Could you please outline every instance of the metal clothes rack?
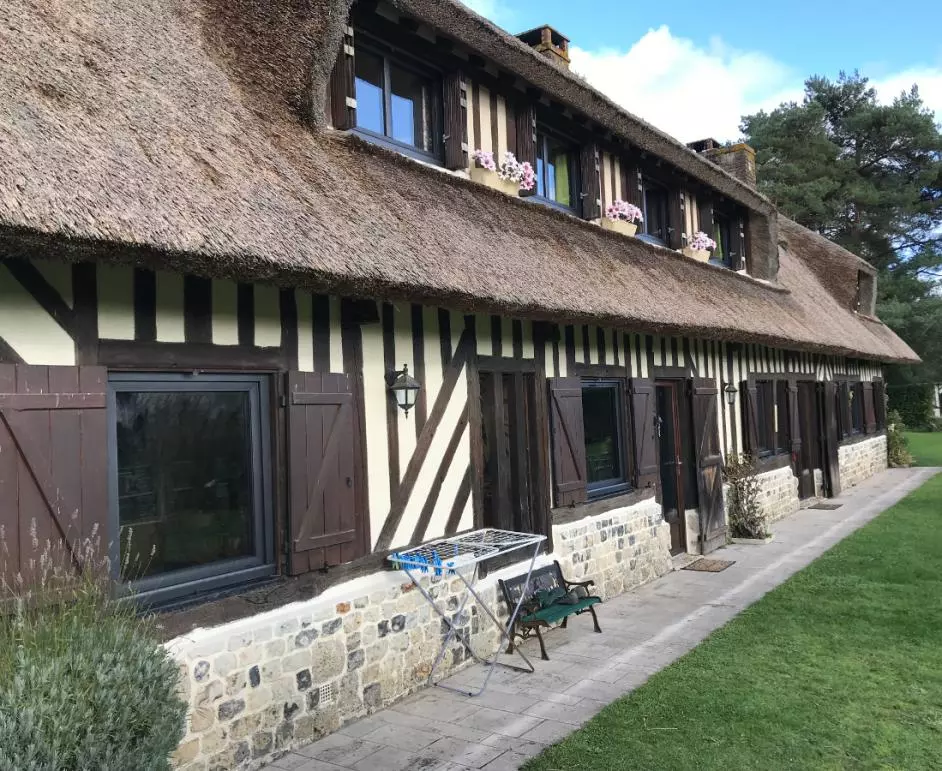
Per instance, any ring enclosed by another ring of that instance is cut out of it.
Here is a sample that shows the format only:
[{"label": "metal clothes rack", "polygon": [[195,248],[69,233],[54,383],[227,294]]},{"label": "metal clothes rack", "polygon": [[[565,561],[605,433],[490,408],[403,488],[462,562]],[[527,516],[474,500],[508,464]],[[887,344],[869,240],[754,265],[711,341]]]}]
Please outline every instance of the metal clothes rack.
[{"label": "metal clothes rack", "polygon": [[[484,692],[495,666],[499,665],[520,671],[534,672],[533,664],[516,645],[513,650],[526,662],[527,668],[498,661],[504,646],[511,644],[513,627],[528,589],[535,562],[546,536],[487,528],[461,535],[445,538],[414,548],[392,554],[388,558],[395,566],[405,571],[429,604],[448,626],[448,630],[428,679],[428,683],[471,696],[477,696]],[[456,623],[438,606],[428,590],[423,586],[421,578],[428,575],[447,579],[455,575],[461,580],[465,589],[454,618],[459,621],[463,618],[465,608],[469,599],[473,596],[478,605],[500,630],[502,640],[493,656],[483,657],[472,649],[468,636],[459,636]],[[520,598],[513,609],[506,625],[502,624],[495,614],[482,599],[475,589],[479,576],[480,562],[525,549],[532,548],[525,582]],[[451,643],[456,638],[476,661],[488,669],[480,688],[475,691],[434,682],[435,673],[441,664]]]}]

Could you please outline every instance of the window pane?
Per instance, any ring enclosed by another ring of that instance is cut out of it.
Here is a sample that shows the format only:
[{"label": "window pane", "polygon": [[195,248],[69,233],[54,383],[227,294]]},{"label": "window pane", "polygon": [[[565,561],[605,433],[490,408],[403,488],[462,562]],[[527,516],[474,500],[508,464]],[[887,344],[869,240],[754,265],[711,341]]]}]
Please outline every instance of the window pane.
[{"label": "window pane", "polygon": [[644,216],[645,233],[667,242],[667,196],[666,191],[659,187],[645,185],[644,196],[645,209]]},{"label": "window pane", "polygon": [[255,554],[253,505],[251,411],[248,392],[120,392],[116,394],[118,490],[122,569],[130,580]]},{"label": "window pane", "polygon": [[358,49],[355,56],[355,94],[357,103],[356,116],[357,126],[380,134],[385,134],[384,103],[383,92],[384,86],[383,63],[382,58],[369,52]]},{"label": "window pane", "polygon": [[587,480],[588,484],[613,480],[621,480],[623,476],[619,447],[619,415],[617,386],[613,385],[584,387],[582,391],[582,396],[587,468]]},{"label": "window pane", "polygon": [[427,80],[407,70],[402,69],[395,65],[390,65],[391,91],[391,138],[426,151],[431,151],[431,132],[429,102],[429,90]]},{"label": "window pane", "polygon": [[537,160],[537,195],[567,206],[572,207],[572,154],[569,147],[555,139],[540,135],[537,142],[538,155]]}]

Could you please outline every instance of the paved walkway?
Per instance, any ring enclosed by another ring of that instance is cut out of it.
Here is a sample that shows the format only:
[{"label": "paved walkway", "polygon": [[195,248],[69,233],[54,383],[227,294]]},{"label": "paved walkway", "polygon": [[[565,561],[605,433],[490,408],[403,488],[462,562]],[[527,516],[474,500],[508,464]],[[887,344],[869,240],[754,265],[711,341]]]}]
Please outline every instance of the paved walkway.
[{"label": "paved walkway", "polygon": [[[551,662],[540,661],[538,649],[528,644],[526,651],[537,668],[532,675],[497,669],[484,695],[473,699],[438,688],[426,688],[390,708],[346,726],[338,732],[275,761],[267,771],[338,771],[345,768],[360,771],[463,771],[470,769],[509,771],[575,730],[609,703],[637,688],[655,673],[692,649],[714,630],[942,469],[900,469],[883,472],[834,501],[844,505],[833,511],[805,509],[773,525],[774,541],[762,546],[731,545],[711,556],[737,562],[719,574],[677,571],[598,607],[603,634],[595,634],[587,617],[572,618],[568,630],[552,630],[546,636]],[[478,665],[454,675],[448,682],[478,685],[484,675]]]}]

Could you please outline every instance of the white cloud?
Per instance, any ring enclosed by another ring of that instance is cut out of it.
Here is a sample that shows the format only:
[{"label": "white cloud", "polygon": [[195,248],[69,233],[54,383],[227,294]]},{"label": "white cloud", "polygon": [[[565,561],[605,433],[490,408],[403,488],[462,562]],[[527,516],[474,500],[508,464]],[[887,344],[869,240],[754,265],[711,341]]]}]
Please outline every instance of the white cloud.
[{"label": "white cloud", "polygon": [[884,102],[890,102],[903,91],[908,92],[913,84],[918,85],[920,95],[925,105],[935,113],[936,122],[942,124],[942,66],[909,69],[894,75],[872,79],[871,83],[877,90],[879,99]]}]

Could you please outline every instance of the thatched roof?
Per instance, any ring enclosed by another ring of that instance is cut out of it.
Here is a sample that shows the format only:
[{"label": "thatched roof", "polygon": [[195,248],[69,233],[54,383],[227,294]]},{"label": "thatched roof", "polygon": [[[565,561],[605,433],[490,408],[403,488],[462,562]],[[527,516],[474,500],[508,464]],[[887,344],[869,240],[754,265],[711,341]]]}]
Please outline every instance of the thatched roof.
[{"label": "thatched roof", "polygon": [[881,324],[861,319],[828,291],[808,267],[793,226],[784,231],[779,288],[693,262],[670,251],[619,236],[532,203],[510,199],[456,177],[331,132],[314,133],[308,125],[322,64],[333,59],[317,45],[347,1],[269,2],[212,0],[86,0],[67,6],[10,0],[0,9],[0,230],[14,254],[51,252],[67,256],[143,262],[205,275],[264,281],[362,297],[404,298],[475,310],[612,325],[888,360],[915,360],[913,351]]}]

